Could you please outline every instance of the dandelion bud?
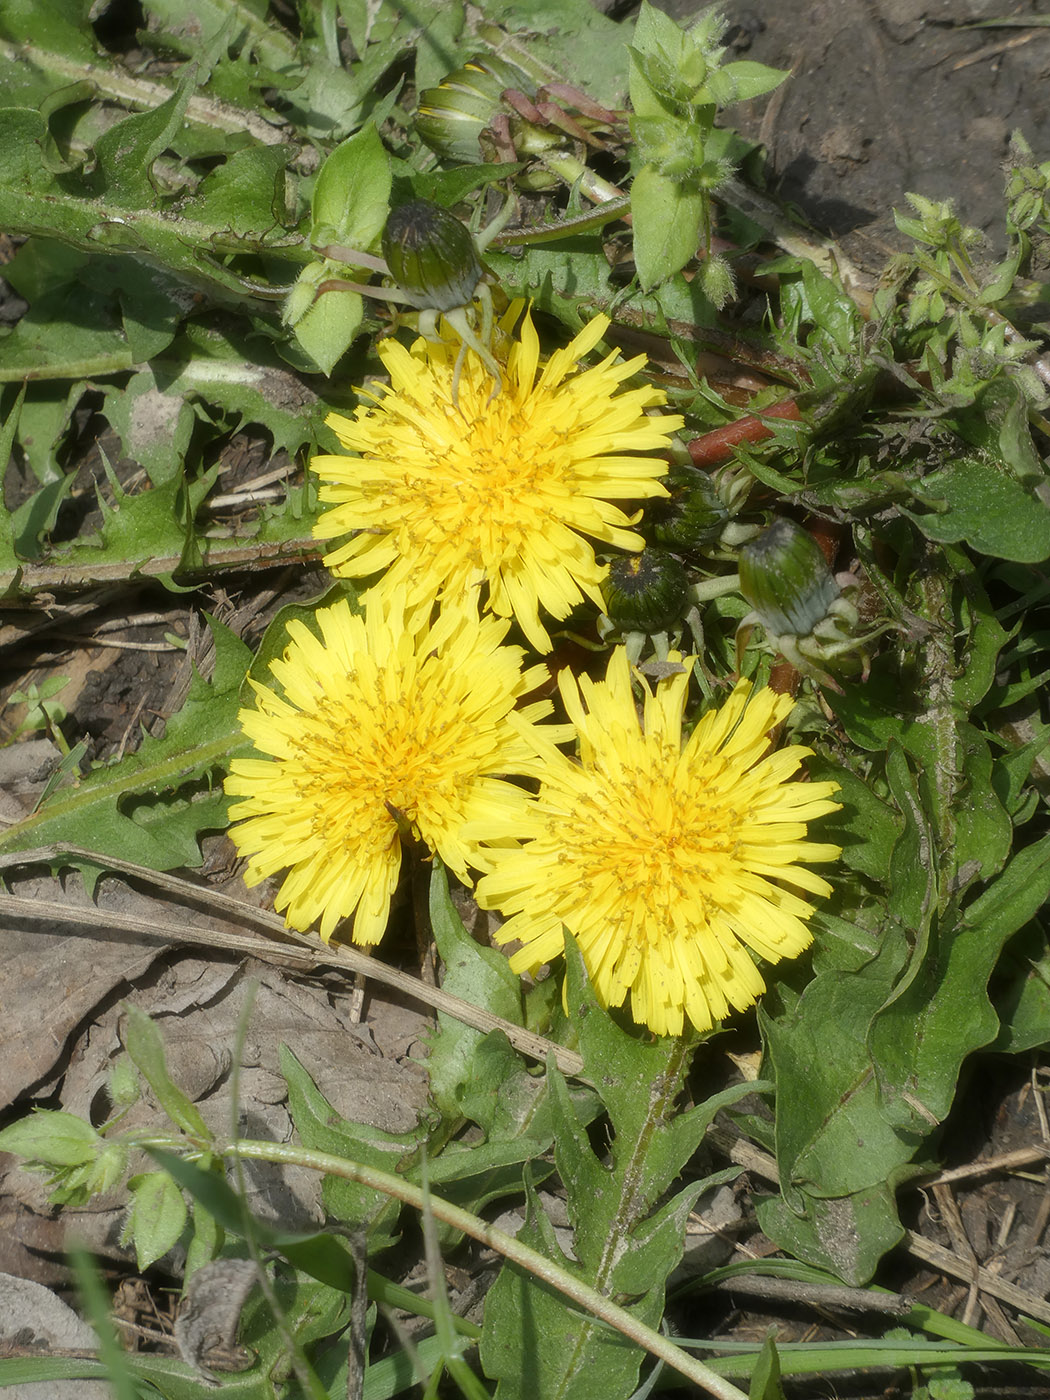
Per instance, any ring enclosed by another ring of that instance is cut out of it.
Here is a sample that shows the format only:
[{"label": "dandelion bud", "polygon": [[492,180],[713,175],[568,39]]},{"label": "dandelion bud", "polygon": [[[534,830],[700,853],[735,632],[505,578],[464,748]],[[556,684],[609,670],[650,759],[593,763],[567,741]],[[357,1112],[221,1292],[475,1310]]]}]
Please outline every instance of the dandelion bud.
[{"label": "dandelion bud", "polygon": [[611,622],[622,631],[637,631],[652,633],[665,630],[681,617],[685,609],[688,592],[688,579],[684,568],[678,560],[663,550],[647,549],[640,556],[615,558],[603,586],[606,612]]},{"label": "dandelion bud", "polygon": [[780,519],[755,540],[742,548],[739,557],[740,590],[767,631],[776,636],[808,637],[827,616],[840,591],[821,549],[811,534],[790,520]]},{"label": "dandelion bud", "polygon": [[439,87],[424,90],[420,95],[415,125],[418,135],[430,149],[443,158],[467,164],[477,164],[481,158],[478,138],[502,109],[501,98],[504,88],[521,86],[524,76],[504,65],[508,72],[495,74],[489,61],[472,60],[443,80]]},{"label": "dandelion bud", "polygon": [[422,310],[450,311],[471,302],[482,275],[482,267],[472,236],[463,223],[443,207],[429,200],[417,200],[392,209],[383,233],[382,251],[392,276],[413,307]]},{"label": "dandelion bud", "polygon": [[648,514],[653,536],[659,544],[681,551],[701,550],[717,541],[729,514],[708,475],[692,471],[686,476],[672,476],[667,483],[671,490],[671,497],[651,502]]}]

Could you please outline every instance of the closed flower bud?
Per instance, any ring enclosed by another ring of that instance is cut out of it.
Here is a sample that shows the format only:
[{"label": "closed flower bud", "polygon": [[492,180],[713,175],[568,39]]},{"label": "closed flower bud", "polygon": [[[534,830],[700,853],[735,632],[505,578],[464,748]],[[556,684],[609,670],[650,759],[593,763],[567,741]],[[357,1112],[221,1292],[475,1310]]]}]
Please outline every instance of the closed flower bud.
[{"label": "closed flower bud", "polygon": [[417,200],[392,209],[382,237],[383,254],[393,278],[412,306],[418,309],[446,312],[471,302],[482,275],[482,267],[472,236],[463,223],[443,207],[429,200]]},{"label": "closed flower bud", "polygon": [[688,579],[684,568],[678,560],[663,550],[647,548],[642,555],[631,557],[619,557],[613,561],[603,587],[606,612],[611,622],[622,631],[637,631],[652,633],[665,630],[680,618],[685,610],[688,596]]},{"label": "closed flower bud", "polygon": [[671,491],[670,498],[653,500],[648,509],[649,524],[654,538],[659,544],[681,551],[701,550],[717,541],[729,516],[729,512],[716,491],[710,477],[700,472],[691,472],[686,476],[672,476],[666,481]]},{"label": "closed flower bud", "polygon": [[742,548],[739,557],[740,589],[766,630],[775,636],[807,637],[826,618],[840,591],[821,549],[811,534],[790,520],[780,519],[755,540]]},{"label": "closed flower bud", "polygon": [[473,59],[445,78],[439,87],[424,90],[420,95],[415,125],[420,138],[439,156],[462,163],[477,164],[482,158],[477,138],[502,110],[501,95],[506,87],[521,87],[525,81],[524,76],[506,64],[495,66],[499,61]]}]

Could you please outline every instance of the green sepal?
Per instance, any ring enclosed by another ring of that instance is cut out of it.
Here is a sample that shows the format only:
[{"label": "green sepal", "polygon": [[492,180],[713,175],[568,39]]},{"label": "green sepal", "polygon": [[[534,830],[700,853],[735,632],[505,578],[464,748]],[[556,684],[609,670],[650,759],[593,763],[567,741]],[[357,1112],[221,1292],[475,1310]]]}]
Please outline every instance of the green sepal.
[{"label": "green sepal", "polygon": [[624,631],[656,632],[665,630],[683,615],[688,597],[688,578],[681,562],[666,551],[650,548],[637,556],[616,558],[602,588],[607,614],[614,625]]}]

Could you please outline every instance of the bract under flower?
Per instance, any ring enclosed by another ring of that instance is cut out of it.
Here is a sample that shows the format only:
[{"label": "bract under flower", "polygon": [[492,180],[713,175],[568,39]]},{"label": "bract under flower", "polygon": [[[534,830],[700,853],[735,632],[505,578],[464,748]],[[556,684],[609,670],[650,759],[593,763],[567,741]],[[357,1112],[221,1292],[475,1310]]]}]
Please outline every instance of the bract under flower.
[{"label": "bract under flower", "polygon": [[364,615],[352,612],[346,600],[316,613],[319,637],[298,620],[289,624],[290,645],[270,668],[283,693],[254,682],[256,708],[241,711],[243,730],[265,757],[234,760],[225,790],[241,800],[232,807],[232,839],[248,861],[248,885],[289,868],[274,905],[294,929],[305,930],[319,920],[321,937],[328,941],[340,920],[354,915],[353,940],[363,945],[378,942],[385,929],[401,863],[400,829],[406,824],[465,881],[475,846],[463,833],[467,821],[485,827],[522,816],[529,798],[508,775],[535,775],[541,766],[527,736],[551,706],[545,701],[514,707],[548,675],[542,666],[521,672],[522,649],[501,644],[510,624],[494,618],[479,619],[475,606],[445,609],[432,625],[428,613],[406,609],[403,591],[370,599]]},{"label": "bract under flower", "polygon": [[605,682],[558,676],[563,700],[580,736],[579,762],[539,739],[545,764],[537,800],[513,834],[533,838],[520,848],[490,846],[483,855],[486,872],[477,889],[478,903],[509,916],[495,937],[524,945],[510,958],[515,971],[536,970],[562,953],[565,928],[576,936],[597,997],[604,1006],[621,1006],[630,994],[633,1018],[659,1034],[681,1034],[686,1019],[703,1032],[735,1008],[745,1008],[765,987],[749,949],[772,963],[799,954],[813,937],[806,923],[815,908],[799,894],[827,895],[831,887],[808,866],[837,858],[840,848],[807,840],[807,822],[836,809],[834,783],[791,780],[809,750],[797,745],[770,752],[769,731],[791,711],[790,698],[740,682],[722,707],[705,714],[685,740],[682,725],[691,665],[661,681],[645,698],[643,719],[638,718],[626,654],[622,647],[613,654]]},{"label": "bract under flower", "polygon": [[466,349],[454,403],[452,388],[460,342],[418,340],[409,350],[389,339],[378,350],[392,382],[350,418],[333,413],[327,421],[351,456],[319,456],[310,465],[323,478],[320,499],[331,506],[314,528],[321,540],[357,532],[324,560],[335,573],[359,578],[381,573],[380,590],[405,589],[410,606],[467,596],[488,584],[487,608],[502,617],[515,617],[532,646],[544,653],[552,646],[540,610],[561,621],[586,597],[602,608],[600,585],[607,570],[597,562],[592,544],[637,551],[644,543],[631,527],[636,518],[613,503],[667,495],[659,480],[668,467],[659,455],[683,420],[675,416],[649,417],[644,410],[664,402],[663,392],[647,386],[619,392],[619,386],[642,366],[643,356],[619,364],[614,353],[587,370],[576,366],[599,342],[609,322],[600,315],[541,368],[538,337],[527,315],[518,338],[508,343],[503,390],[495,396],[490,372],[474,349]]}]

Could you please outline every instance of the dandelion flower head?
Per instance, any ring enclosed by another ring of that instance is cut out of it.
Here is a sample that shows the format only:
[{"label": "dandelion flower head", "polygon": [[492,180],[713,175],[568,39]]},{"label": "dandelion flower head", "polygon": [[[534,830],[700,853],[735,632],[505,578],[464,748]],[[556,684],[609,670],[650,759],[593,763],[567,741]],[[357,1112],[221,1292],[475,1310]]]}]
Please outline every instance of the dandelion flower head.
[{"label": "dandelion flower head", "polygon": [[535,774],[539,765],[528,735],[551,704],[545,700],[524,705],[509,719],[519,700],[548,677],[544,666],[521,671],[522,649],[501,644],[510,624],[500,619],[478,617],[476,605],[447,609],[431,625],[429,611],[407,610],[403,591],[370,601],[364,615],[354,613],[345,600],[316,613],[319,637],[298,620],[289,624],[290,645],[270,669],[282,692],[255,682],[256,706],[240,712],[241,726],[263,756],[234,760],[225,791],[240,800],[231,810],[233,841],[248,861],[248,885],[289,868],[274,905],[293,928],[304,931],[320,920],[320,934],[327,942],[340,920],[354,915],[353,940],[361,945],[377,943],[385,929],[401,863],[400,831],[406,824],[465,881],[474,846],[462,834],[468,820],[484,828],[520,816],[528,795],[506,776]]},{"label": "dandelion flower head", "polygon": [[662,1036],[682,1033],[685,1017],[700,1031],[754,1002],[765,986],[749,949],[771,962],[798,955],[812,940],[807,920],[815,910],[805,895],[827,896],[831,887],[808,866],[837,858],[840,848],[807,840],[807,822],[835,810],[835,783],[793,780],[809,749],[796,745],[771,752],[768,733],[793,707],[790,698],[740,682],[720,709],[706,713],[686,739],[681,732],[692,661],[647,692],[639,720],[626,653],[618,647],[602,682],[558,676],[563,701],[579,733],[579,762],[540,740],[546,763],[537,799],[518,835],[532,838],[526,845],[487,849],[477,900],[510,916],[495,935],[501,943],[521,942],[510,963],[516,971],[535,970],[563,952],[564,928],[576,937],[598,1001],[610,1008],[630,1002],[633,1018]]},{"label": "dandelion flower head", "polygon": [[454,402],[453,381],[460,342],[417,340],[409,350],[390,338],[378,350],[391,381],[349,418],[335,413],[327,419],[348,454],[316,457],[310,465],[323,479],[319,499],[331,507],[314,526],[317,538],[330,539],[357,532],[325,557],[325,564],[339,575],[361,577],[382,573],[380,589],[406,588],[410,605],[465,596],[487,581],[487,607],[501,617],[515,617],[533,648],[544,654],[552,646],[539,612],[562,621],[585,596],[602,608],[600,585],[608,569],[597,561],[591,540],[603,548],[641,549],[643,541],[631,527],[636,518],[615,505],[668,494],[659,480],[668,467],[659,455],[683,420],[673,415],[649,417],[644,410],[664,402],[663,392],[648,386],[620,391],[620,385],[645,363],[642,356],[617,364],[615,352],[588,369],[577,364],[598,344],[609,320],[599,315],[541,367],[538,336],[527,314],[518,337],[509,341],[502,391],[494,395],[491,375],[475,350],[466,349]]}]

